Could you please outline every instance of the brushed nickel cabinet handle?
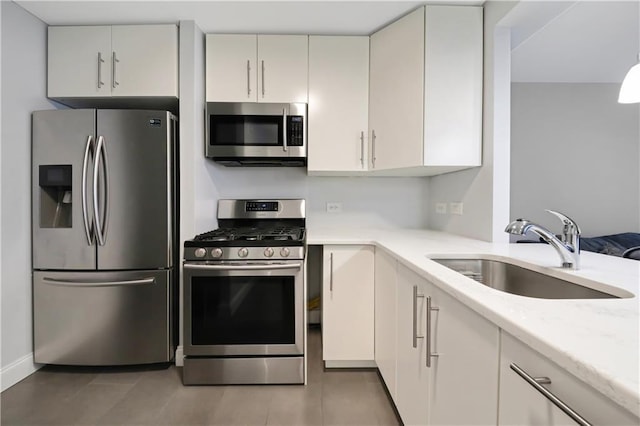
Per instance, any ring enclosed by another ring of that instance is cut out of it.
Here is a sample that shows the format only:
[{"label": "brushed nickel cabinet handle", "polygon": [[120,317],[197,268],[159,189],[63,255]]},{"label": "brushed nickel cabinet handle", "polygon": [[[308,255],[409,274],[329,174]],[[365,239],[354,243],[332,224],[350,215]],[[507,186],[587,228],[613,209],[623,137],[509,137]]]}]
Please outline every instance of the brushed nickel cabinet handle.
[{"label": "brushed nickel cabinet handle", "polygon": [[431,358],[440,356],[437,354],[431,352],[431,338],[432,340],[431,331],[432,324],[431,313],[433,311],[439,311],[439,308],[432,306],[432,297],[426,297],[426,350],[426,367],[431,368]]},{"label": "brushed nickel cabinet handle", "polygon": [[589,422],[580,415],[546,388],[541,385],[543,384],[551,384],[551,380],[546,377],[540,377],[534,378],[526,372],[515,363],[511,363],[510,368],[551,402],[578,424],[582,426],[592,426]]},{"label": "brushed nickel cabinet handle", "polygon": [[262,98],[264,98],[265,94],[265,69],[264,60],[262,60],[261,63],[261,77],[262,85],[261,89],[262,93]]},{"label": "brushed nickel cabinet handle", "polygon": [[360,156],[361,168],[364,168],[364,131],[361,131],[360,140],[361,155]]},{"label": "brushed nickel cabinet handle", "polygon": [[117,68],[116,64],[120,62],[117,58],[117,56],[115,50],[112,54],[112,79],[113,83],[112,86],[114,89],[120,84],[117,80],[116,73]]},{"label": "brushed nickel cabinet handle", "polygon": [[106,62],[105,61],[102,57],[102,53],[98,51],[98,71],[97,69],[98,82],[97,86],[99,90],[104,84],[102,80],[102,63]]},{"label": "brushed nickel cabinet handle", "polygon": [[334,266],[333,259],[333,253],[331,253],[330,256],[330,292],[334,291],[333,290],[333,264]]},{"label": "brushed nickel cabinet handle", "polygon": [[372,164],[373,168],[375,168],[376,156],[376,148],[375,150],[376,144],[376,137],[375,130],[372,130]]},{"label": "brushed nickel cabinet handle", "polygon": [[250,79],[250,71],[251,69],[250,64],[250,60],[247,60],[247,91],[248,97],[249,99],[251,94]]},{"label": "brushed nickel cabinet handle", "polygon": [[417,336],[417,299],[426,297],[423,295],[418,295],[418,286],[413,286],[413,298],[412,302],[413,308],[413,320],[412,324],[413,330],[412,334],[413,340],[412,344],[413,348],[417,348],[417,339],[421,339],[425,336]]}]

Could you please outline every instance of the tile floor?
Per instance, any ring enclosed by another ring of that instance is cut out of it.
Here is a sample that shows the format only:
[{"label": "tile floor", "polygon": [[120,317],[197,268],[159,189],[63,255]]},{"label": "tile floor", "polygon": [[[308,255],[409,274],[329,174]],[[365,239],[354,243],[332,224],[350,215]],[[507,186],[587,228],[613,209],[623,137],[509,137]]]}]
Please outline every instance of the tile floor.
[{"label": "tile floor", "polygon": [[180,368],[130,368],[108,369],[54,367],[49,365],[7,390],[0,395],[0,424],[4,426],[15,425],[293,425],[396,425],[400,424],[378,375],[374,370],[324,371],[321,359],[321,341],[319,329],[311,329],[309,333],[308,352],[308,385],[232,386],[182,386]]}]

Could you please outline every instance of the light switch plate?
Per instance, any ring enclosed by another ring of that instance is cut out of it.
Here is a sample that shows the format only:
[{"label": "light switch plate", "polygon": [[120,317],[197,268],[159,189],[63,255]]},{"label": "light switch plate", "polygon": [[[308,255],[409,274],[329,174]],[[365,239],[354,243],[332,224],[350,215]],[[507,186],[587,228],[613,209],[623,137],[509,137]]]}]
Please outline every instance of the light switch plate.
[{"label": "light switch plate", "polygon": [[435,207],[437,215],[438,214],[446,214],[447,212],[447,203],[439,202],[437,202]]},{"label": "light switch plate", "polygon": [[458,215],[463,215],[463,203],[461,202],[451,202],[450,205],[449,204],[451,214]]}]

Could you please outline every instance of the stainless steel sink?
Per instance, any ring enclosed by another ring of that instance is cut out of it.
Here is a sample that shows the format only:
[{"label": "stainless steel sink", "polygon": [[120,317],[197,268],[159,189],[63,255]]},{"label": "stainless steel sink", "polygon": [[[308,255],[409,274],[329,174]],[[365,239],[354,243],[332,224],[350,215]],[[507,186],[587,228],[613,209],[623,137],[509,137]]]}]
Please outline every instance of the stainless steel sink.
[{"label": "stainless steel sink", "polygon": [[512,264],[496,260],[481,258],[430,258],[434,261],[489,287],[505,292],[522,296],[547,299],[592,299],[632,297],[632,294],[624,295],[625,291],[620,289],[622,296],[618,296],[590,288],[559,278],[541,273]]}]

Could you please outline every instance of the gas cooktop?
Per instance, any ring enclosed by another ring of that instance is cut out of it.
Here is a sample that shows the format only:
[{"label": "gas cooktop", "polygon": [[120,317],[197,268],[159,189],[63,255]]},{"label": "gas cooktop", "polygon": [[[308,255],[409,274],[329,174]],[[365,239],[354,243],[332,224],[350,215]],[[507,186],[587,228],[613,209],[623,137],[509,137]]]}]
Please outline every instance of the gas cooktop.
[{"label": "gas cooktop", "polygon": [[184,242],[184,257],[186,261],[258,260],[291,259],[304,259],[306,238],[305,221],[305,200],[219,200],[217,217],[219,228],[196,236],[192,239]]}]

